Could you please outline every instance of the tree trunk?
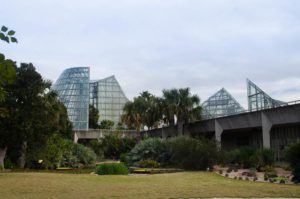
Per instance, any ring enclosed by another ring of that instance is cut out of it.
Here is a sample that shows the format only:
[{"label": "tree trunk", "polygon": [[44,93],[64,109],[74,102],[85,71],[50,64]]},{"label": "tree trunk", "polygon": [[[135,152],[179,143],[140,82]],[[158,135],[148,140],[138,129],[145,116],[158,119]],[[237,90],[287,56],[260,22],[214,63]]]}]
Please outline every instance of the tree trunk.
[{"label": "tree trunk", "polygon": [[177,132],[179,136],[182,135],[183,135],[183,128],[184,122],[178,121],[177,121]]},{"label": "tree trunk", "polygon": [[4,166],[4,159],[6,155],[7,147],[3,147],[5,148],[0,148],[0,170],[4,170],[5,169]]},{"label": "tree trunk", "polygon": [[21,169],[24,169],[25,167],[26,159],[27,145],[27,141],[25,141],[22,143],[21,150],[21,154],[19,160],[19,165]]}]

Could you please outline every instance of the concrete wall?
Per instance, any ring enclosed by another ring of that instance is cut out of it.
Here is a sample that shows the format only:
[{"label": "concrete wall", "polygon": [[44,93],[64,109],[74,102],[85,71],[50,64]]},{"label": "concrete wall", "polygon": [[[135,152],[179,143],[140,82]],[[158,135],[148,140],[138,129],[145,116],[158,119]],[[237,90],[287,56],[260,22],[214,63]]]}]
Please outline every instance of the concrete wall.
[{"label": "concrete wall", "polygon": [[[271,148],[276,151],[278,161],[282,159],[282,149],[292,142],[294,142],[299,138],[300,140],[300,104],[287,106],[245,113],[213,119],[195,122],[184,125],[183,134],[195,137],[203,137],[214,138],[221,143],[221,147],[225,149],[231,149],[236,148],[242,145],[246,145],[257,148]],[[176,127],[167,127],[163,128],[142,132],[142,134],[152,137],[166,137],[177,136]],[[281,152],[277,151],[281,150]]]},{"label": "concrete wall", "polygon": [[131,137],[136,138],[140,136],[136,131],[129,130],[113,130],[99,129],[91,130],[91,129],[88,131],[75,131],[74,134],[74,142],[77,143],[79,139],[99,139],[105,137],[106,135],[110,135],[113,134],[118,135],[122,137]]},{"label": "concrete wall", "polygon": [[[240,114],[213,119],[195,122],[184,125],[182,134],[194,137],[200,137],[213,138],[220,142],[222,148],[230,150],[242,146],[250,146],[256,148],[271,148],[275,151],[277,160],[283,160],[283,151],[286,146],[300,138],[300,104],[292,105],[253,112],[249,112]],[[144,131],[143,130],[140,134],[134,131],[119,131],[99,130],[79,131],[75,132],[74,141],[76,142],[80,139],[98,139],[106,135],[114,133],[122,136],[137,137],[154,137],[167,138],[177,136],[177,126],[173,126]]]}]

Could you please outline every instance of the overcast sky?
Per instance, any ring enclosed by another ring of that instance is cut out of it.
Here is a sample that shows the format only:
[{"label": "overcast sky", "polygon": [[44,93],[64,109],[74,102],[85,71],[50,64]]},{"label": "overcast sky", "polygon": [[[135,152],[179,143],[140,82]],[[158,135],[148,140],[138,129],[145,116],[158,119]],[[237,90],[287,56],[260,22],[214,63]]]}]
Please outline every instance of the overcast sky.
[{"label": "overcast sky", "polygon": [[0,7],[0,25],[5,25],[17,32],[18,44],[12,44],[0,43],[0,52],[4,53],[6,57],[19,62],[31,62],[44,77],[54,82],[63,70],[69,67],[84,66],[90,66],[91,79],[101,79],[114,74],[118,80],[129,99],[146,90],[157,95],[161,95],[161,89],[188,87],[204,101],[218,90],[224,87],[247,109],[246,77],[253,81],[273,98],[284,101],[291,101],[300,99],[300,0],[159,0],[40,0],[3,0]]}]

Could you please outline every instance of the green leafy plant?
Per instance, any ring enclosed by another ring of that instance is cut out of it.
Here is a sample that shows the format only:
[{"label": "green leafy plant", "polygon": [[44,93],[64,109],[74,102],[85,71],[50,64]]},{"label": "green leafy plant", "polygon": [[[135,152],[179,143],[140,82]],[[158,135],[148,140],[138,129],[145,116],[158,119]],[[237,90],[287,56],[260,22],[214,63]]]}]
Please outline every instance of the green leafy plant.
[{"label": "green leafy plant", "polygon": [[158,138],[147,138],[149,139],[143,140],[138,144],[128,153],[128,157],[129,165],[135,166],[139,166],[139,162],[145,160],[154,160],[161,164],[162,166],[167,165],[168,165],[170,161],[171,153],[170,148],[166,141],[163,140]]},{"label": "green leafy plant", "polygon": [[226,164],[237,164],[241,167],[245,168],[249,168],[253,166],[254,166],[252,161],[251,160],[252,155],[255,153],[255,150],[251,148],[247,147],[244,147],[230,151],[224,154],[226,155],[225,160]]},{"label": "green leafy plant", "polygon": [[120,163],[103,163],[105,164],[101,164],[96,167],[96,173],[99,175],[127,175],[129,173],[128,168],[124,165],[126,164]]},{"label": "green leafy plant", "polygon": [[286,160],[289,162],[290,166],[292,169],[293,176],[294,176],[292,180],[297,183],[299,183],[300,181],[300,141],[297,142],[289,146],[286,151]]},{"label": "green leafy plant", "polygon": [[160,166],[160,165],[157,161],[153,160],[144,160],[140,162],[139,165],[141,168],[159,168]]},{"label": "green leafy plant", "polygon": [[255,165],[256,169],[260,170],[260,168],[268,166],[270,166],[274,165],[275,162],[274,153],[271,149],[259,149],[254,152],[254,153],[250,158],[253,165]]},{"label": "green leafy plant", "polygon": [[116,135],[107,135],[109,136],[105,136],[101,141],[100,139],[102,150],[103,148],[104,157],[110,159],[119,159],[121,154],[123,153],[127,153],[134,147],[136,143],[134,139],[126,137],[122,138],[120,136]]},{"label": "green leafy plant", "polygon": [[0,39],[8,43],[13,42],[11,43],[16,43],[18,42],[16,38],[14,37],[15,33],[15,31],[13,30],[9,30],[6,26],[2,26],[0,32]]},{"label": "green leafy plant", "polygon": [[171,155],[170,164],[179,168],[190,170],[205,170],[213,166],[217,162],[218,156],[218,148],[216,142],[213,140],[201,139],[197,139],[189,137],[183,136],[179,136],[181,137],[177,137],[169,139],[168,142],[170,146],[171,151]]},{"label": "green leafy plant", "polygon": [[128,158],[127,153],[122,153],[120,156],[120,162],[124,163],[127,167],[128,165]]}]

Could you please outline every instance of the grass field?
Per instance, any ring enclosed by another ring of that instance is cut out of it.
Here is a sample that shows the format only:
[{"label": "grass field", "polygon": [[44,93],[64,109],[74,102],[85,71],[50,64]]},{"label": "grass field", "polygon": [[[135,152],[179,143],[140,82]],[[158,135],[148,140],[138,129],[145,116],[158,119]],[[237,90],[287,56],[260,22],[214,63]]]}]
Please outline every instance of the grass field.
[{"label": "grass field", "polygon": [[300,197],[300,185],[286,185],[265,183],[234,180],[228,179],[213,173],[201,172],[187,172],[167,174],[147,175],[111,176],[98,176],[86,174],[71,174],[49,173],[27,172],[29,173],[0,173],[0,198],[10,199],[11,198],[35,199],[48,198],[55,198],[70,199],[78,198],[82,199],[87,198],[114,198],[143,199],[160,198],[219,197]]}]

